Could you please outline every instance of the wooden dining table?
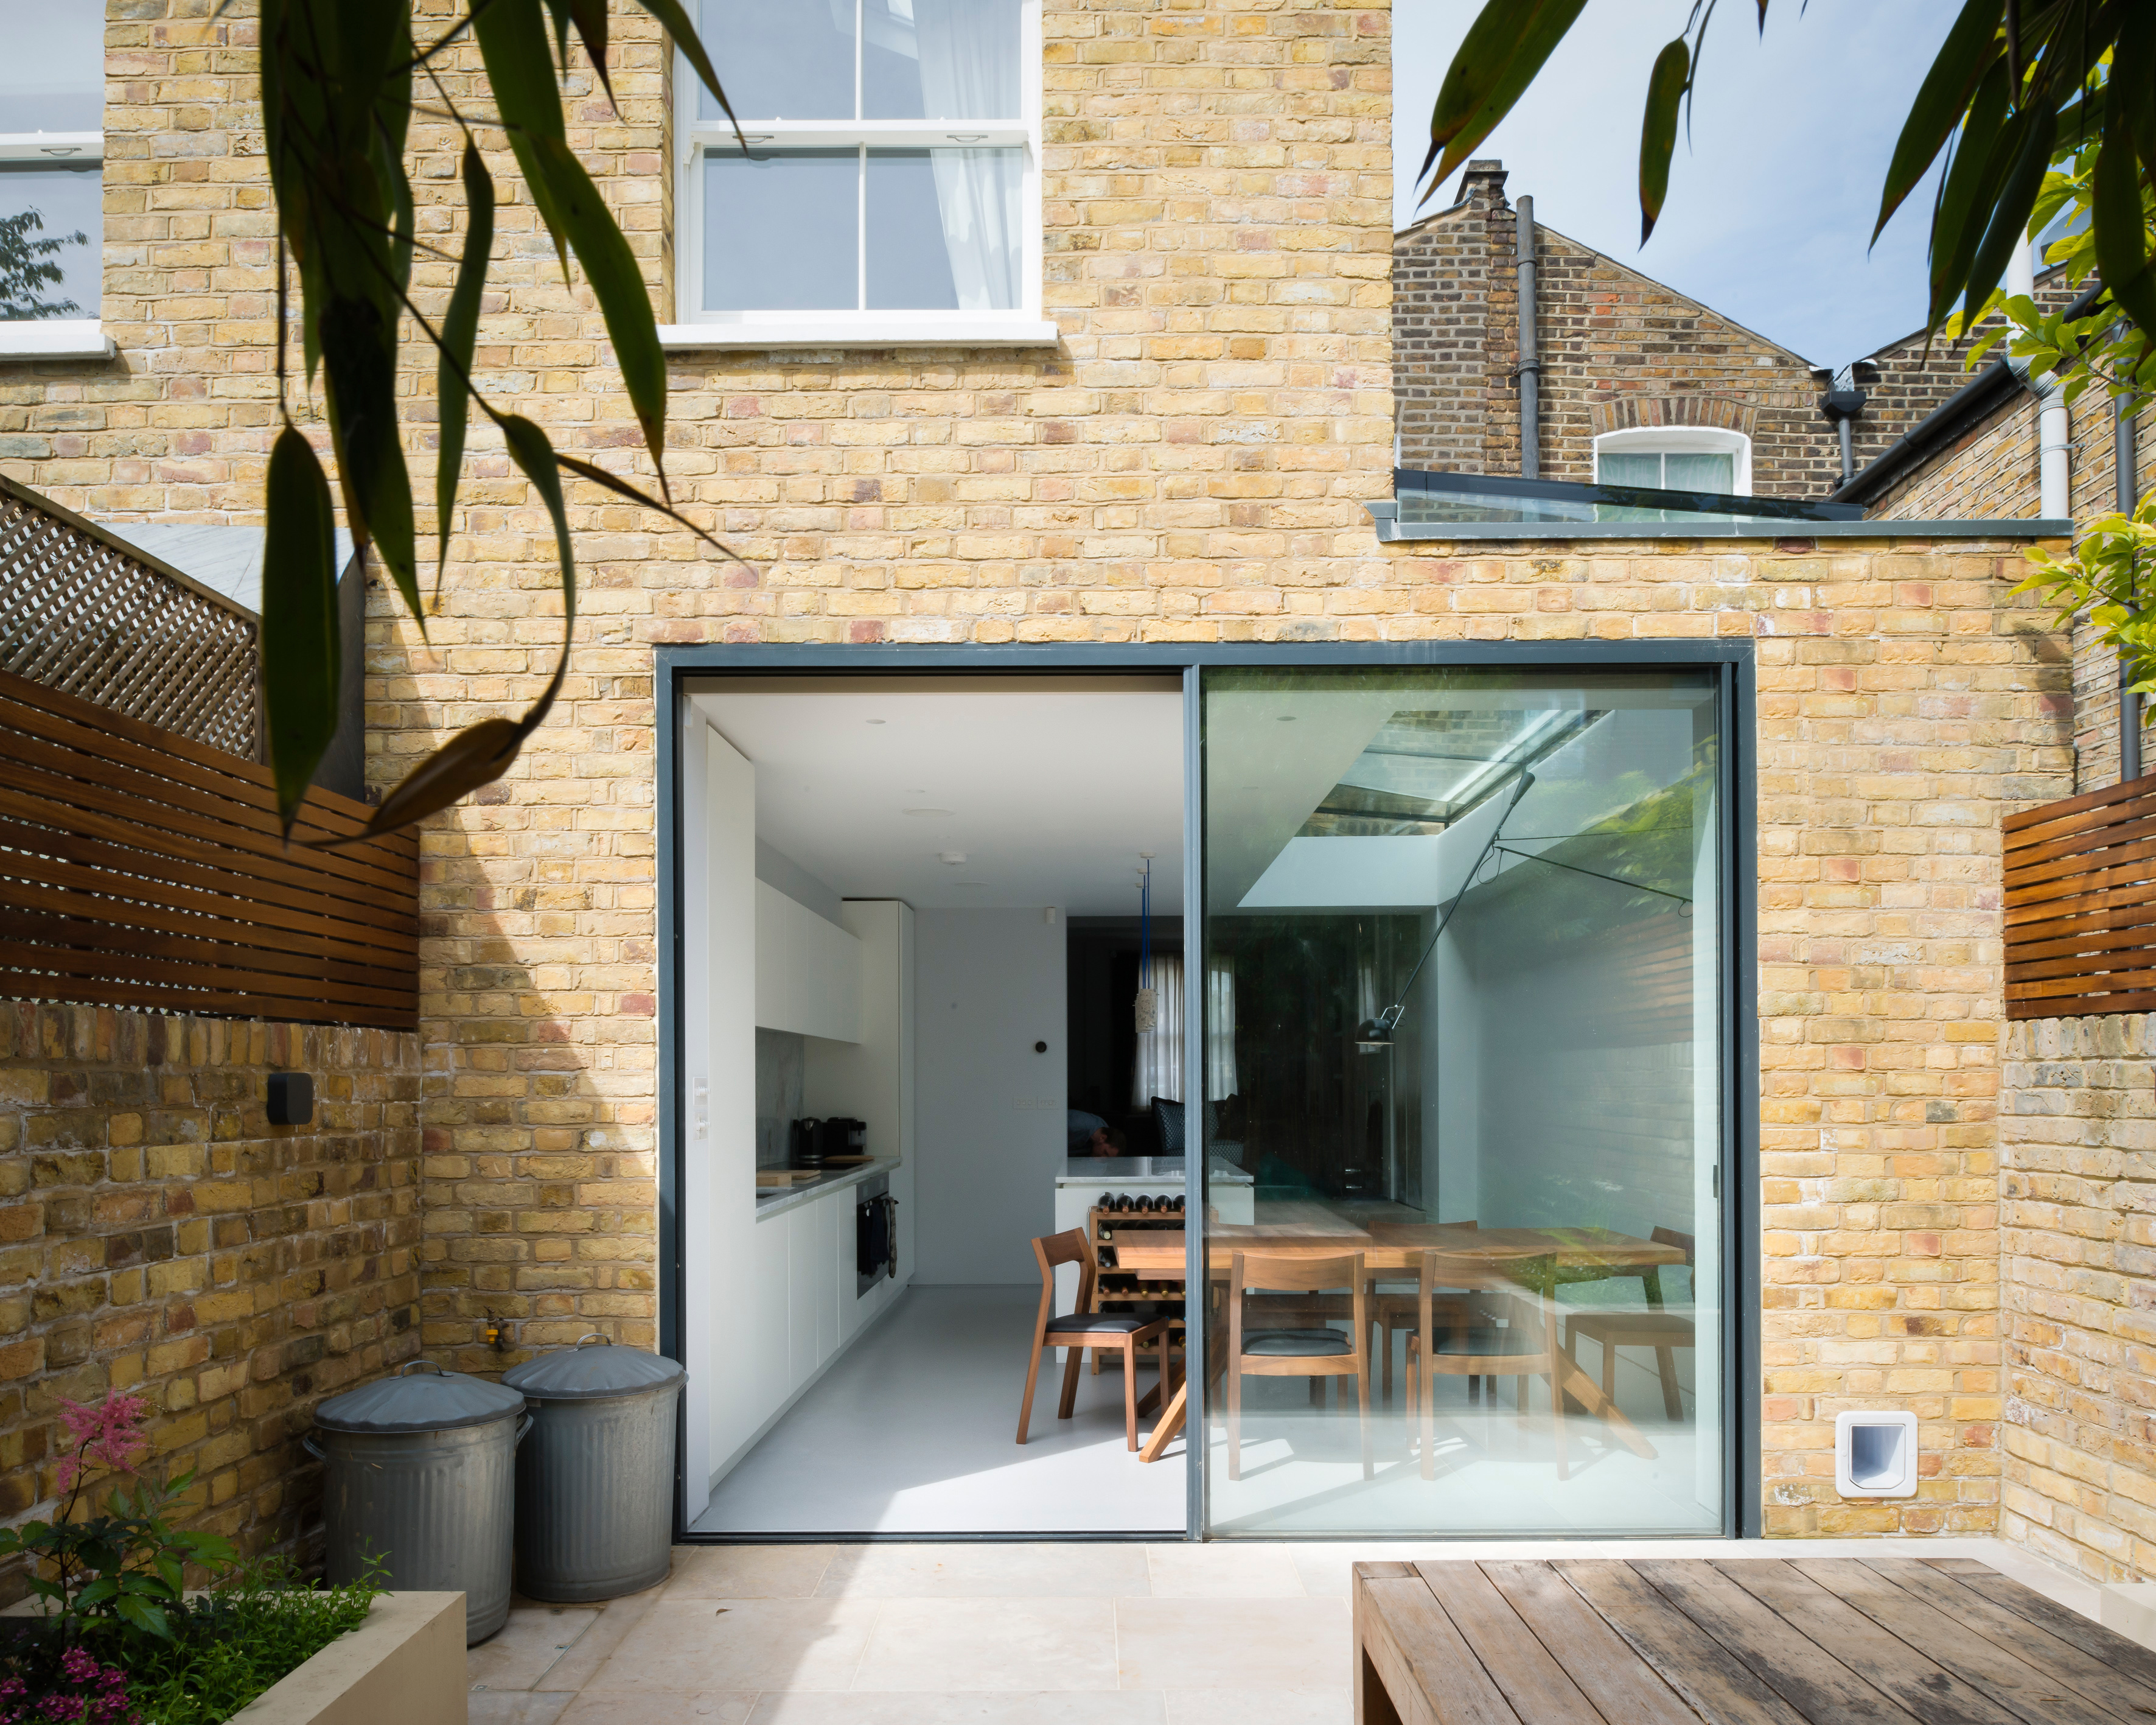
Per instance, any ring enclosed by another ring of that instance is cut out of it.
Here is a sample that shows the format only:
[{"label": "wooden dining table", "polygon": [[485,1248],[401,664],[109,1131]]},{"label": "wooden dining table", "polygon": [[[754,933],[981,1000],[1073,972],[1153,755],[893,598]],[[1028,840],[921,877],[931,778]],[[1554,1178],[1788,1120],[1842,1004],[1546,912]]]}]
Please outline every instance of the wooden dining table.
[{"label": "wooden dining table", "polygon": [[[1522,1286],[1553,1297],[1558,1283],[1589,1279],[1640,1277],[1650,1306],[1661,1306],[1660,1269],[1686,1261],[1682,1247],[1597,1228],[1488,1229],[1448,1224],[1373,1221],[1367,1227],[1213,1224],[1206,1231],[1208,1278],[1224,1282],[1238,1251],[1279,1257],[1326,1258],[1361,1253],[1366,1274],[1374,1279],[1411,1279],[1419,1272],[1419,1254],[1430,1250],[1481,1261],[1496,1271],[1512,1265]],[[1188,1246],[1184,1230],[1158,1229],[1122,1233],[1114,1240],[1115,1269],[1150,1283],[1187,1283]],[[1568,1363],[1558,1390],[1606,1423],[1614,1438],[1637,1455],[1653,1460],[1654,1448],[1593,1381]],[[1186,1422],[1189,1373],[1187,1369],[1139,1453],[1142,1461],[1156,1461]]]}]

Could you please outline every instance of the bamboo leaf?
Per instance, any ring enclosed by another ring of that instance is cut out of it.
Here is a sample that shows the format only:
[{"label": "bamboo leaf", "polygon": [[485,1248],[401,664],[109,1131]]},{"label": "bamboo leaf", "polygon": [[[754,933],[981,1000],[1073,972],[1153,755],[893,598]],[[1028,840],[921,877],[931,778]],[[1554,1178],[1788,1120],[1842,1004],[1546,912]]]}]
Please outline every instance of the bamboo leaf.
[{"label": "bamboo leaf", "polygon": [[619,110],[612,88],[607,61],[608,32],[608,0],[569,0],[571,15],[579,38],[611,105]]},{"label": "bamboo leaf", "polygon": [[[377,836],[415,823],[452,804],[480,787],[499,778],[514,762],[526,733],[516,721],[491,717],[468,727],[426,757],[382,800],[358,839]],[[315,848],[336,848],[334,844],[317,843]]]},{"label": "bamboo leaf", "polygon": [[1991,213],[1990,223],[1967,271],[1962,291],[1964,324],[1973,321],[1976,311],[1995,292],[2013,247],[2022,242],[2043,184],[2056,132],[2056,117],[2050,108],[2033,108],[2016,157]]},{"label": "bamboo leaf", "polygon": [[274,444],[267,474],[260,665],[269,755],[281,823],[288,836],[305,792],[337,726],[341,659],[336,583],[333,513],[328,482],[313,449],[300,430],[288,424]]},{"label": "bamboo leaf", "polygon": [[341,486],[355,541],[361,547],[373,542],[423,632],[425,624],[417,584],[414,522],[410,485],[397,425],[394,323],[385,321],[371,299],[341,295],[331,300],[321,318],[326,398]]},{"label": "bamboo leaf", "polygon": [[565,141],[565,130],[541,0],[490,0],[475,12],[475,26],[490,89],[536,206],[554,242],[567,277],[567,242],[547,177],[535,160],[535,146],[543,139]]},{"label": "bamboo leaf", "polygon": [[555,459],[561,466],[579,476],[596,483],[632,502],[658,511],[689,529],[696,536],[728,558],[747,567],[751,566],[732,548],[689,519],[670,504],[647,494],[614,475],[592,464],[557,451]]},{"label": "bamboo leaf", "polygon": [[1450,64],[1432,114],[1430,145],[1417,177],[1430,177],[1432,192],[1484,141],[1516,104],[1584,8],[1585,0],[1487,0]]},{"label": "bamboo leaf", "polygon": [[2004,0],[1967,0],[1917,94],[1891,158],[1872,240],[1927,172],[1960,122],[1988,66],[1999,59],[1997,35]]},{"label": "bamboo leaf", "polygon": [[531,154],[535,166],[548,180],[557,218],[598,300],[625,386],[665,490],[665,485],[664,437],[666,403],[666,369],[651,300],[640,265],[593,182],[564,141],[553,138],[535,139]]},{"label": "bamboo leaf", "polygon": [[1681,37],[1666,44],[1656,58],[1650,75],[1640,146],[1639,192],[1642,218],[1640,243],[1644,246],[1651,234],[1665,203],[1681,105],[1687,85],[1691,61],[1685,40]]},{"label": "bamboo leaf", "polygon": [[2114,90],[2123,109],[2127,129],[2145,172],[2156,176],[2156,8],[2143,4],[2131,8],[2119,28],[2107,90]]},{"label": "bamboo leaf", "polygon": [[641,0],[645,10],[658,21],[713,95],[738,131],[738,122],[688,13],[676,0]]},{"label": "bamboo leaf", "polygon": [[2102,145],[2094,167],[2091,209],[2092,235],[2101,277],[2114,305],[2144,332],[2156,331],[2156,277],[2147,248],[2148,225],[2125,103],[2119,103],[2107,108]]},{"label": "bamboo leaf", "polygon": [[539,492],[555,529],[565,608],[565,637],[572,634],[577,608],[573,554],[557,457],[549,439],[540,426],[520,415],[508,414],[497,418],[510,455]]},{"label": "bamboo leaf", "polygon": [[438,591],[446,562],[470,412],[470,373],[474,362],[478,325],[493,238],[495,200],[493,182],[475,141],[467,136],[461,171],[467,208],[467,230],[454,288],[440,330],[442,347],[439,360],[439,442],[436,483],[438,522]]},{"label": "bamboo leaf", "polygon": [[2003,150],[2003,134],[2011,133],[2020,122],[2009,123],[2008,75],[2003,61],[1994,60],[1987,70],[1970,104],[1933,214],[1929,243],[1930,291],[1928,328],[1936,328],[1966,275],[1982,231],[1973,216],[1989,205],[1985,194]]}]

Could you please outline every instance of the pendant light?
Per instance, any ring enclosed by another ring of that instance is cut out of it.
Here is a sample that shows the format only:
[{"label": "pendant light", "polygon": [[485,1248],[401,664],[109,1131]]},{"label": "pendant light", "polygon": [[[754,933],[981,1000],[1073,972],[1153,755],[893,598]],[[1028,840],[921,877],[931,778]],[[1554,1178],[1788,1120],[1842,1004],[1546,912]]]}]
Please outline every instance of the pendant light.
[{"label": "pendant light", "polygon": [[1158,995],[1153,984],[1150,937],[1150,881],[1152,853],[1142,853],[1143,866],[1141,880],[1141,952],[1139,964],[1139,986],[1134,1003],[1135,1029],[1140,1035],[1154,1032],[1158,1024]]}]

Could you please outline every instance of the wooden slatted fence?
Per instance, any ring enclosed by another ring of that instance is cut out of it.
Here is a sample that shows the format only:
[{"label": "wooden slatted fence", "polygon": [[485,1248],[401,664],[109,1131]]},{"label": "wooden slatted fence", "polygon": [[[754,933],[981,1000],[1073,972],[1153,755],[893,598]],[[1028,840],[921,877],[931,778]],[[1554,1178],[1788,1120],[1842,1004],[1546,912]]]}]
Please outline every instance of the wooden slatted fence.
[{"label": "wooden slatted fence", "polygon": [[40,494],[0,474],[0,672],[23,676],[201,742],[251,757],[259,754],[256,619],[251,612]]},{"label": "wooden slatted fence", "polygon": [[[408,832],[326,851],[288,847],[280,837],[268,768],[57,690],[0,672],[0,996],[190,1014],[408,1029],[417,1027],[417,840]],[[294,839],[348,835],[362,830],[371,812],[364,803],[316,789],[305,804]]]},{"label": "wooden slatted fence", "polygon": [[2156,775],[2024,811],[2004,822],[2007,1016],[2016,1019],[2156,1011]]}]

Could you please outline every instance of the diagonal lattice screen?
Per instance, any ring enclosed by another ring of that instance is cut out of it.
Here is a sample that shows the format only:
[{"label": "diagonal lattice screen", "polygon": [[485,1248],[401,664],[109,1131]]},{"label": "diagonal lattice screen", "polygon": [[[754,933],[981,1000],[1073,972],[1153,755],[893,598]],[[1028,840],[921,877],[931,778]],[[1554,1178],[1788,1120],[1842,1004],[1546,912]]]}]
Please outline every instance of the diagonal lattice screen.
[{"label": "diagonal lattice screen", "polygon": [[176,578],[33,492],[0,475],[0,670],[234,754],[257,757],[256,624],[250,613]]}]

